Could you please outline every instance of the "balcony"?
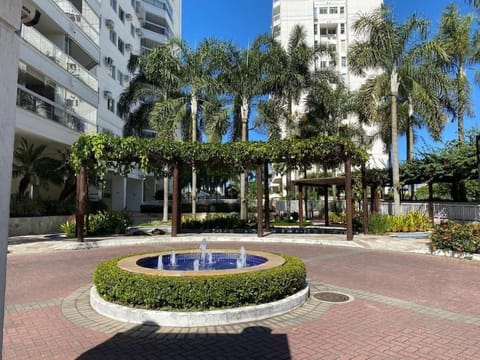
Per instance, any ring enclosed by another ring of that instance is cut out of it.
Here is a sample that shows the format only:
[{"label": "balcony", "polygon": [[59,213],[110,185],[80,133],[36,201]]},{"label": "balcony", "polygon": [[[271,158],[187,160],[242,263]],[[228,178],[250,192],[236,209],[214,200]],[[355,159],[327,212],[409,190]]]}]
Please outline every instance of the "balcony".
[{"label": "balcony", "polygon": [[32,27],[28,27],[22,26],[21,37],[28,43],[45,55],[62,68],[67,71],[80,80],[96,92],[98,92],[98,80],[87,70],[70,56],[66,54],[59,48],[49,40]]},{"label": "balcony", "polygon": [[77,9],[69,0],[53,0],[70,19],[98,46],[99,44],[99,30],[95,29],[95,28]]},{"label": "balcony", "polygon": [[61,106],[27,89],[22,86],[18,85],[17,90],[17,96],[16,105],[21,108],[34,113],[39,116],[46,119],[51,120],[77,132],[83,133],[96,131],[96,125],[91,123],[85,119]]}]

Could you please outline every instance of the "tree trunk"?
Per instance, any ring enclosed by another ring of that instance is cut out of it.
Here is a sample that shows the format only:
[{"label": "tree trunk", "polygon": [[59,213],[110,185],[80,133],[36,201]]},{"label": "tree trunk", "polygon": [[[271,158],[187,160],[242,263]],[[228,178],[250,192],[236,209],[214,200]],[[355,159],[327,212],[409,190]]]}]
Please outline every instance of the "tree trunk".
[{"label": "tree trunk", "polygon": [[[457,109],[458,133],[459,142],[464,143],[464,116],[465,104],[463,90],[460,85],[458,89],[458,93],[457,94],[458,98]],[[467,82],[465,71],[463,66],[460,66],[457,73],[457,83],[462,84]]]},{"label": "tree trunk", "polygon": [[[240,176],[240,205],[241,203],[240,212],[240,220],[247,220],[248,216],[248,203],[247,199],[248,189],[248,176],[247,172],[242,172]],[[248,141],[248,120],[249,106],[248,99],[242,97],[241,114],[241,139],[244,143]]]},{"label": "tree trunk", "polygon": [[392,154],[392,167],[393,175],[392,180],[394,201],[393,214],[396,215],[400,215],[401,211],[400,195],[399,191],[400,187],[399,168],[398,149],[398,141],[397,134],[398,136],[397,113],[397,99],[399,83],[398,75],[395,67],[391,74],[391,102],[392,100],[391,109],[391,126],[392,148],[391,150]]},{"label": "tree trunk", "polygon": [[[192,94],[191,105],[191,110],[192,132],[192,141],[194,144],[197,140],[197,118],[198,104],[198,100],[195,94]],[[196,209],[197,187],[197,174],[195,164],[192,167],[192,175],[191,198],[191,202],[192,200],[191,207],[192,217],[196,219]]]},{"label": "tree trunk", "polygon": [[163,211],[163,217],[162,221],[165,222],[169,221],[168,220],[168,215],[169,195],[169,179],[166,175],[164,178],[164,187],[163,192],[164,192]]},{"label": "tree trunk", "polygon": [[[414,114],[413,99],[409,95],[408,102],[409,100],[408,113],[407,146],[407,161],[413,160],[414,146]],[[414,197],[415,185],[411,184],[409,188],[410,196],[410,200],[413,200]]]}]

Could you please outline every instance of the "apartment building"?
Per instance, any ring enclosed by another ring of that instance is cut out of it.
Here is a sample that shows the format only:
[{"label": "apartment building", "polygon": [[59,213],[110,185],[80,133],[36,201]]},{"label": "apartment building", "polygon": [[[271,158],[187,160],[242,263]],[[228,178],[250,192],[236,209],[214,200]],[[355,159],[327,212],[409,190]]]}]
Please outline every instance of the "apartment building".
[{"label": "apartment building", "polygon": [[[314,64],[316,69],[328,68],[336,70],[340,74],[348,88],[357,91],[365,79],[349,72],[347,60],[348,49],[349,45],[356,41],[357,37],[352,28],[353,24],[359,14],[366,14],[381,6],[384,0],[273,0],[272,11],[272,33],[279,42],[286,47],[293,28],[297,25],[303,26],[307,37],[307,43],[311,46],[326,46],[336,55],[319,57]],[[384,144],[378,139],[371,148],[369,166],[374,167],[385,167],[387,163],[387,157],[384,151]],[[293,110],[300,113],[304,112],[304,106],[301,102],[295,105]],[[350,116],[344,122],[353,124],[357,118]],[[281,177],[277,176],[273,184],[281,184]],[[366,128],[369,133],[375,133],[376,128]],[[285,184],[285,178],[282,183]]]},{"label": "apartment building", "polygon": [[[44,144],[48,145],[45,155],[58,156],[58,152],[69,148],[81,134],[100,132],[122,137],[124,121],[118,111],[118,100],[121,93],[128,85],[131,78],[127,66],[130,56],[152,48],[172,37],[181,37],[181,0],[30,0],[41,15],[39,19],[28,26],[23,25],[19,33],[20,41],[15,142],[16,148],[23,137],[33,145]],[[105,188],[100,191],[92,189],[92,195],[103,197],[111,209],[126,209],[137,211],[145,197],[144,174],[133,174],[127,178],[115,176],[108,176]],[[45,198],[55,198],[59,190],[50,185],[49,189],[31,188]],[[19,178],[12,180],[12,194],[17,191]]]}]

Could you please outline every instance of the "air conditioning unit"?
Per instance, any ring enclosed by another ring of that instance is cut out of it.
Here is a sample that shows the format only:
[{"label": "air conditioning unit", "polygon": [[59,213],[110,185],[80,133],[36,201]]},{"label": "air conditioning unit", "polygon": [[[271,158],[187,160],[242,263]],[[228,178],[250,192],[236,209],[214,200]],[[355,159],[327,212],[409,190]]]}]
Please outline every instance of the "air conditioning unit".
[{"label": "air conditioning unit", "polygon": [[132,44],[128,43],[126,43],[125,46],[125,50],[128,51],[132,51],[133,49],[133,48]]},{"label": "air conditioning unit", "polygon": [[76,71],[77,69],[77,65],[74,63],[67,63],[68,70],[71,71]]},{"label": "air conditioning unit", "polygon": [[111,91],[105,90],[104,93],[104,97],[107,98],[112,98],[112,94]]},{"label": "air conditioning unit", "polygon": [[123,78],[125,82],[129,82],[130,80],[130,75],[126,74],[125,73]]},{"label": "air conditioning unit", "polygon": [[142,37],[143,37],[143,32],[141,28],[136,28],[136,29],[135,31],[137,36]]},{"label": "air conditioning unit", "polygon": [[131,21],[133,17],[132,14],[128,13],[125,15],[125,19],[128,21]]},{"label": "air conditioning unit", "polygon": [[114,21],[111,19],[106,19],[105,22],[106,27],[110,29],[113,29],[115,25]]},{"label": "air conditioning unit", "polygon": [[25,0],[22,2],[21,19],[22,23],[26,26],[32,26],[37,24],[38,23],[41,16],[41,12],[38,10],[36,5],[30,0]]},{"label": "air conditioning unit", "polygon": [[112,66],[114,61],[113,60],[111,57],[105,57],[105,64],[108,66]]}]

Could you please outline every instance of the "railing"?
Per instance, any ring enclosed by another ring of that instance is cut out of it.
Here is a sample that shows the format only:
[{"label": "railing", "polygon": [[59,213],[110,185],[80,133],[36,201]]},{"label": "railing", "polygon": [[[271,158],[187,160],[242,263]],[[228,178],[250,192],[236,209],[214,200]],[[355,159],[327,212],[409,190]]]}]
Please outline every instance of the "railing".
[{"label": "railing", "polygon": [[46,119],[48,119],[63,125],[78,132],[96,132],[96,125],[91,123],[70,111],[62,107],[54,102],[39,95],[34,92],[27,89],[22,86],[18,85],[17,90],[17,98],[16,102],[17,106],[34,113]]},{"label": "railing", "polygon": [[99,33],[86,19],[75,7],[69,0],[53,0],[61,9],[80,29],[97,45],[99,45]]},{"label": "railing", "polygon": [[156,7],[162,9],[166,11],[172,23],[174,22],[173,17],[173,13],[172,8],[168,0],[164,1],[165,0],[143,0],[144,2]]},{"label": "railing", "polygon": [[40,33],[32,27],[27,27],[23,26],[21,34],[22,38],[61,67],[79,79],[96,92],[98,92],[98,80],[93,76],[75,60],[64,52]]},{"label": "railing", "polygon": [[[433,202],[434,217],[441,219],[457,220],[462,221],[480,221],[480,204],[462,203],[438,202]],[[428,214],[428,203],[424,202],[403,202],[401,205],[401,213],[406,213],[413,210],[421,211]],[[393,214],[393,202],[382,202],[380,205],[380,212],[383,214]]]},{"label": "railing", "polygon": [[170,34],[169,29],[164,26],[156,24],[151,22],[145,21],[142,26],[143,28],[159,34],[167,37],[168,39],[170,36]]}]

